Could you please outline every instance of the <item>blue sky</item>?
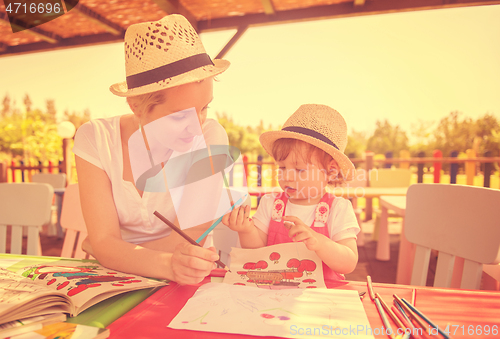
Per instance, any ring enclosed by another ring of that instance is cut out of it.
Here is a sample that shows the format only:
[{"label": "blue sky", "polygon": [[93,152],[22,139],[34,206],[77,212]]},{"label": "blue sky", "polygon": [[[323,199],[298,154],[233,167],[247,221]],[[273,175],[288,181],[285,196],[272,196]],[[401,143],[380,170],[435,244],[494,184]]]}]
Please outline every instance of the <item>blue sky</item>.
[{"label": "blue sky", "polygon": [[[262,119],[265,125],[280,125],[303,103],[326,104],[338,110],[345,118],[350,129],[361,131],[372,131],[377,120],[387,119],[410,133],[411,126],[420,120],[436,122],[456,109],[473,118],[489,113],[500,117],[500,5],[495,5],[366,16],[250,28],[225,57],[232,64],[215,85],[215,97],[208,116],[215,117],[215,112],[225,112],[233,117],[236,122],[245,125],[257,125]],[[88,108],[94,118],[130,113],[124,99],[112,95],[108,88],[111,84],[123,81],[125,75],[122,43],[111,44],[0,58],[0,95],[10,94],[20,108],[25,92],[30,95],[35,107],[44,108],[46,99],[55,99],[56,107],[61,114],[64,110],[81,111]],[[210,55],[214,57],[234,32],[202,33],[202,39]]]}]

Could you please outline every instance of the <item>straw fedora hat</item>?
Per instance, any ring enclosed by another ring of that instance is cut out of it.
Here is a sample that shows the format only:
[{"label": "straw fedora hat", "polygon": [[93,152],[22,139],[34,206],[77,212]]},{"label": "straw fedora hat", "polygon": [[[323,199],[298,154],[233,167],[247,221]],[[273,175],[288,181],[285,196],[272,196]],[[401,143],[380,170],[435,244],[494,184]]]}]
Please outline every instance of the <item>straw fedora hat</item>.
[{"label": "straw fedora hat", "polygon": [[347,181],[353,180],[354,174],[354,166],[347,156],[343,153],[347,144],[347,126],[343,117],[335,110],[325,105],[313,104],[306,104],[301,106],[287,120],[280,131],[272,131],[264,132],[259,138],[262,145],[266,152],[272,156],[272,148],[275,141],[284,138],[289,138],[301,140],[313,145],[321,149],[332,156],[338,164],[343,177]]},{"label": "straw fedora hat", "polygon": [[206,52],[198,35],[186,18],[181,15],[175,14],[166,16],[159,21],[147,22],[132,25],[127,29],[124,40],[125,54],[126,81],[112,85],[110,89],[113,94],[124,97],[148,93],[202,80],[220,74],[228,68],[230,64],[227,60],[217,59],[212,61]]}]

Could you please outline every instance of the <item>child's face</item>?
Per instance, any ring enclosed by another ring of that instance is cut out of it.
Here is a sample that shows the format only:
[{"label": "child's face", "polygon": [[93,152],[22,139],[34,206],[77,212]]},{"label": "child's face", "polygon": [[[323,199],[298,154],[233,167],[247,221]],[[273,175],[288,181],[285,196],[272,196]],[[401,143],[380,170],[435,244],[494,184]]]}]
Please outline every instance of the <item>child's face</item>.
[{"label": "child's face", "polygon": [[[278,181],[280,186],[288,196],[291,202],[301,205],[310,205],[319,203],[324,194],[328,183],[332,178],[332,172],[328,172],[319,162],[315,154],[312,155],[310,163],[307,161],[307,157],[303,155],[302,145],[289,154],[285,160],[277,162],[279,167],[278,172]],[[333,168],[338,170],[338,166],[335,160],[332,160],[329,165],[329,169]]]}]

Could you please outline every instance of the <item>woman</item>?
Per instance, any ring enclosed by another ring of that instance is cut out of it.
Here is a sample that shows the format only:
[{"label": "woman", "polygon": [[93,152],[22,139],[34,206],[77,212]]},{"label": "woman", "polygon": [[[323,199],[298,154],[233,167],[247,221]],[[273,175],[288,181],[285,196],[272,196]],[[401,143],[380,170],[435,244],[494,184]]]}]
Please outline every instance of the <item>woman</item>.
[{"label": "woman", "polygon": [[[173,156],[212,145],[227,145],[227,135],[220,124],[206,117],[208,105],[213,97],[213,77],[229,68],[229,62],[224,60],[211,61],[195,31],[182,15],[169,15],[158,21],[135,24],[128,28],[125,37],[126,82],[113,85],[109,88],[115,95],[126,97],[133,114],[94,120],[82,125],[76,134],[74,147],[83,215],[88,229],[88,238],[82,246],[105,266],[122,271],[156,278],[172,280],[182,284],[196,284],[209,274],[218,258],[214,248],[204,248],[191,245],[171,230],[152,214],[156,210],[172,221],[179,223],[175,205],[169,189],[150,189],[142,180],[148,168],[154,171],[145,180],[166,175],[162,168]],[[212,223],[208,221],[200,225],[184,230],[196,240]],[[183,120],[191,123],[182,125]]]}]

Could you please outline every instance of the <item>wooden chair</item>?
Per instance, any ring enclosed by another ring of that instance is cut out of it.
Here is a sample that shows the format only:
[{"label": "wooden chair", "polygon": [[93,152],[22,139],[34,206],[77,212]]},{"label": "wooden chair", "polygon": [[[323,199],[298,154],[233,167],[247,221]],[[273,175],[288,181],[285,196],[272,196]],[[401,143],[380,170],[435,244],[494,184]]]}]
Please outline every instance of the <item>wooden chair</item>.
[{"label": "wooden chair", "polygon": [[7,227],[10,226],[11,232],[10,254],[22,254],[23,229],[27,229],[27,242],[26,255],[42,255],[39,233],[40,227],[49,222],[51,215],[51,208],[54,191],[51,185],[43,183],[0,183],[0,253],[6,253],[7,248],[6,244],[7,240]]},{"label": "wooden chair", "polygon": [[[431,250],[435,250],[439,252],[434,282],[434,286],[443,287],[458,287],[458,281],[461,280],[459,287],[466,289],[479,289],[484,264],[495,264],[500,262],[500,190],[469,186],[442,184],[417,184],[409,187],[407,195],[407,200],[405,222],[405,235],[409,242],[414,243],[416,248],[411,281],[412,285],[425,286]],[[463,266],[454,264],[459,258],[463,258]]]},{"label": "wooden chair", "polygon": [[50,184],[54,188],[62,188],[66,187],[66,174],[62,173],[53,173],[55,174],[47,173],[36,173],[32,175],[31,180],[33,182],[42,183],[46,183]]},{"label": "wooden chair", "polygon": [[81,244],[87,235],[87,231],[81,208],[78,184],[71,184],[66,187],[66,189],[63,200],[61,216],[61,226],[65,231],[65,237],[61,254],[61,257],[88,259],[89,255],[81,249]]},{"label": "wooden chair", "polygon": [[[46,183],[51,185],[55,189],[66,188],[67,178],[65,173],[36,173],[32,175],[31,180],[32,182],[41,183]],[[58,218],[57,221],[60,222],[60,218],[61,198],[59,195],[56,195],[52,205],[52,210],[56,212]],[[49,223],[49,230],[48,235],[55,234],[52,222],[52,217]]]}]

